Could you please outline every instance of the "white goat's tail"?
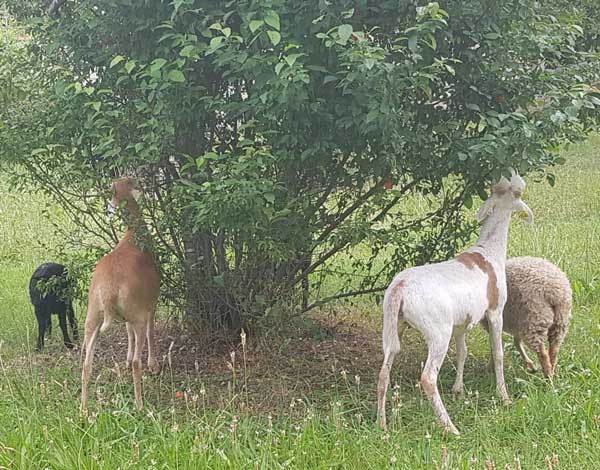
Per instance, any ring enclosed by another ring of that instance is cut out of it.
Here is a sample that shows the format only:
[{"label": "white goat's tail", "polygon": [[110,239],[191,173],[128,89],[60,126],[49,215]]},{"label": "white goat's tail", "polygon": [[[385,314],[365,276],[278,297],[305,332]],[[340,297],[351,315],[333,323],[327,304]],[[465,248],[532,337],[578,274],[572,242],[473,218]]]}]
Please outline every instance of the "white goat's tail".
[{"label": "white goat's tail", "polygon": [[400,341],[398,329],[398,318],[401,314],[404,301],[403,297],[401,293],[401,289],[393,288],[393,285],[385,291],[383,303],[383,328],[382,335],[383,351],[386,356],[389,350],[396,354],[400,349]]}]

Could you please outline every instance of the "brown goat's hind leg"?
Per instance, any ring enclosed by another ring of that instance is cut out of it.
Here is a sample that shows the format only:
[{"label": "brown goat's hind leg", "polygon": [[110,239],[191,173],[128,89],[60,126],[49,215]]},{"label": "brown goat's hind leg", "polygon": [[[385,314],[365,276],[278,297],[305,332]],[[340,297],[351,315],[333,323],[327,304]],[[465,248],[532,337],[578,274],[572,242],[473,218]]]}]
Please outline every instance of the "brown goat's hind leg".
[{"label": "brown goat's hind leg", "polygon": [[147,324],[145,322],[140,324],[131,325],[134,331],[135,341],[135,347],[132,362],[132,373],[134,385],[134,392],[137,410],[142,410],[143,406],[141,380],[141,358],[144,346],[147,328]]},{"label": "brown goat's hind leg", "polygon": [[148,367],[151,372],[155,374],[160,373],[160,366],[155,354],[155,347],[154,336],[155,332],[154,327],[154,313],[153,311],[149,318],[147,328],[148,355]]},{"label": "brown goat's hind leg", "polygon": [[133,329],[132,325],[128,322],[126,322],[126,327],[128,338],[128,345],[126,361],[126,367],[129,368],[131,367],[133,355],[135,338]]},{"label": "brown goat's hind leg", "polygon": [[83,342],[85,349],[85,356],[82,371],[82,385],[80,410],[83,414],[87,412],[87,404],[89,380],[91,374],[94,352],[100,328],[100,316],[92,315],[88,314],[88,318],[86,319],[84,339]]}]

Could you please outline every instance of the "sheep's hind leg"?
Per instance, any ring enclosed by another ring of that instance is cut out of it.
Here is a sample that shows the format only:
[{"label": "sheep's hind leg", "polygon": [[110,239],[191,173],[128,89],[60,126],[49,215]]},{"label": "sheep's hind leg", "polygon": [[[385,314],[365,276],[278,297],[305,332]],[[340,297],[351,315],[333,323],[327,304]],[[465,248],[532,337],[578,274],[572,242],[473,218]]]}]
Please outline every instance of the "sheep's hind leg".
[{"label": "sheep's hind leg", "polygon": [[455,382],[453,386],[452,390],[455,395],[462,395],[464,390],[464,384],[463,380],[464,374],[464,367],[467,355],[466,336],[466,331],[462,330],[455,334],[456,351],[457,369],[457,373]]},{"label": "sheep's hind leg", "polygon": [[420,381],[421,387],[423,391],[431,403],[435,414],[446,431],[456,435],[460,434],[452,422],[444,405],[441,399],[437,385],[438,373],[446,355],[451,335],[449,331],[446,335],[433,338],[427,338],[429,353]]},{"label": "sheep's hind leg", "polygon": [[537,349],[536,349],[543,373],[546,378],[552,378],[552,367],[551,363],[550,358],[543,342],[538,345]]},{"label": "sheep's hind leg", "polygon": [[525,363],[527,370],[531,372],[535,373],[537,370],[532,360],[528,356],[525,350],[523,340],[519,336],[514,336],[514,344],[521,357]]}]

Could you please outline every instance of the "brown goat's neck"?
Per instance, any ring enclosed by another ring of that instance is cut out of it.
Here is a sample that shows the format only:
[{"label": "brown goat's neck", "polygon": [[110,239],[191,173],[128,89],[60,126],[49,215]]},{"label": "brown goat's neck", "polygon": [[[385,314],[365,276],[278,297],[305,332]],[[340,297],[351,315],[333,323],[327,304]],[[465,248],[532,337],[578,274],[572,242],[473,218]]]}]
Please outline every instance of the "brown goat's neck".
[{"label": "brown goat's neck", "polygon": [[141,215],[137,202],[132,197],[127,199],[127,203],[124,210],[123,219],[126,230],[123,239],[123,241],[134,244],[139,249],[143,251],[152,251],[153,246],[151,237],[146,225]]}]

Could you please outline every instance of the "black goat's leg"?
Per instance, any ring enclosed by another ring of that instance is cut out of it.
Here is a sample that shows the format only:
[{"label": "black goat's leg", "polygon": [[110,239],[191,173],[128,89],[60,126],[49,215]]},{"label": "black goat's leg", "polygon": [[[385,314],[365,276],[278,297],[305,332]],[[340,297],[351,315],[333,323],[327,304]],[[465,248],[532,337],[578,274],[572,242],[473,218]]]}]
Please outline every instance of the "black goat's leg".
[{"label": "black goat's leg", "polygon": [[77,324],[74,312],[73,306],[71,302],[68,303],[67,313],[72,332],[73,338],[75,342],[78,340],[78,335]]},{"label": "black goat's leg", "polygon": [[63,334],[64,344],[67,348],[71,349],[74,346],[69,337],[66,318],[66,313],[67,315],[66,309],[63,309],[62,311],[58,313],[59,323],[61,329]]},{"label": "black goat's leg", "polygon": [[44,336],[47,324],[46,312],[39,306],[35,306],[35,312],[38,325],[38,337],[36,347],[36,351],[41,352],[44,346]]}]

